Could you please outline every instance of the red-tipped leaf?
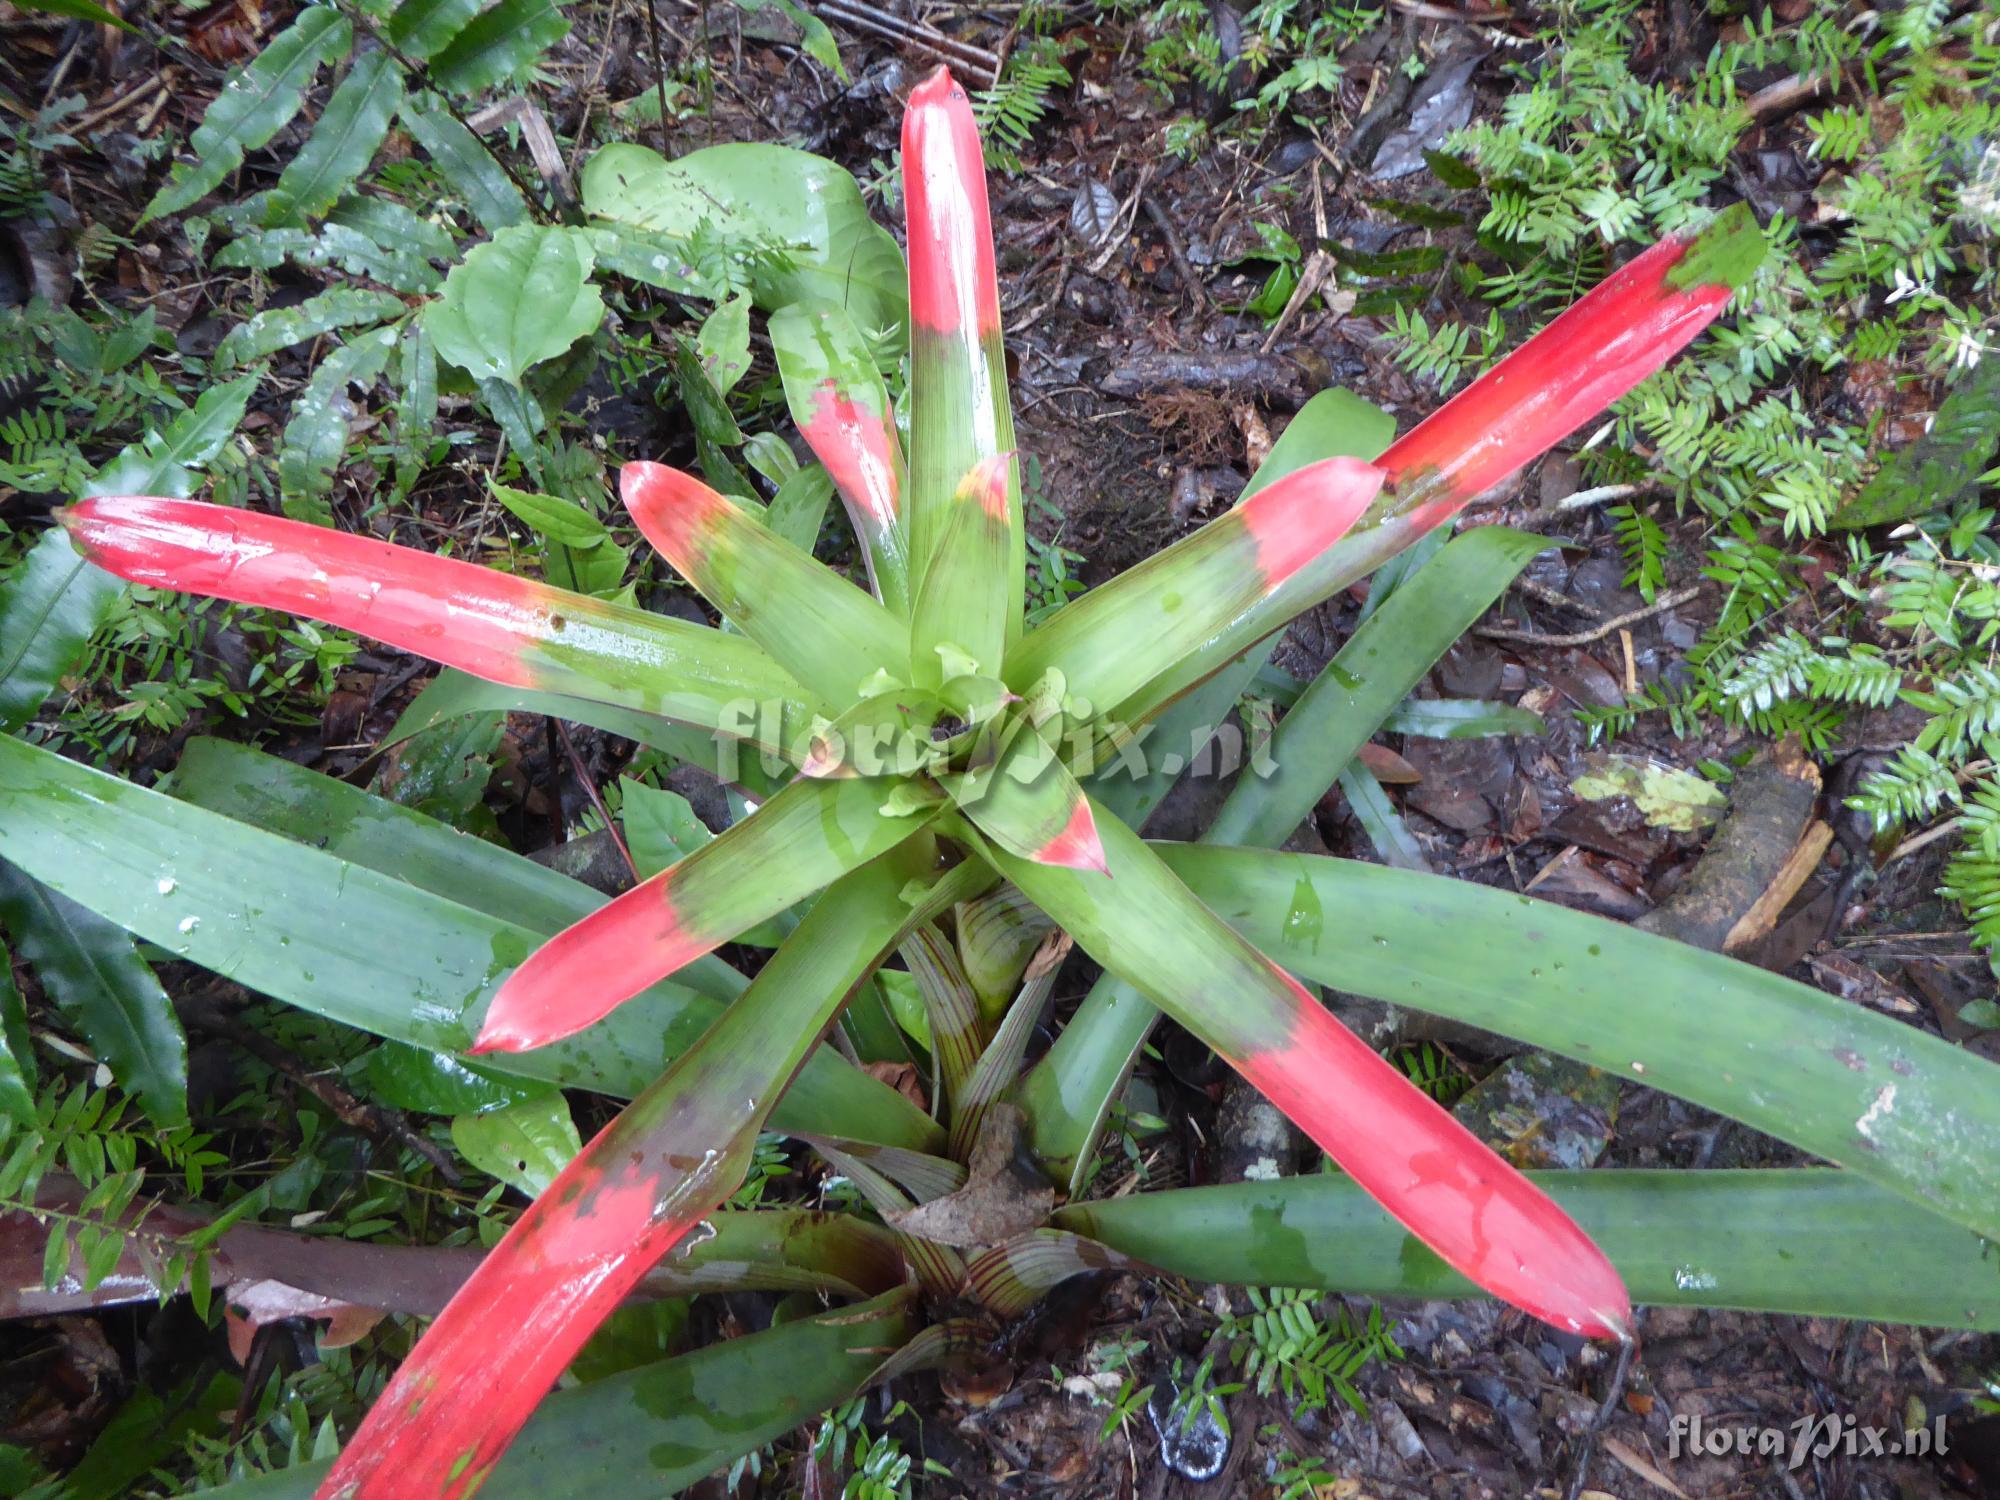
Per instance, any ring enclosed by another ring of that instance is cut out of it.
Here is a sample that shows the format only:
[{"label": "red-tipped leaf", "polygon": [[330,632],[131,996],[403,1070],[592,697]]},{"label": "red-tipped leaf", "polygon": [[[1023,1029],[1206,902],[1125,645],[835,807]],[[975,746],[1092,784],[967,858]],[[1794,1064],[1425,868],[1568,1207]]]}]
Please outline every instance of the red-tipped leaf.
[{"label": "red-tipped leaf", "polygon": [[908,643],[905,624],[850,582],[778,536],[730,500],[692,476],[658,463],[632,462],[620,471],[623,502],[644,535],[718,610],[803,683],[832,702],[851,702],[860,683],[883,671],[900,678],[908,671]]},{"label": "red-tipped leaf", "polygon": [[1017,691],[1028,694],[1051,667],[1063,674],[1065,695],[1097,710],[1110,708],[1137,692],[1155,675],[1219,636],[1255,640],[1287,619],[1322,590],[1322,573],[1334,543],[1360,519],[1383,486],[1383,471],[1353,458],[1335,457],[1298,469],[1177,543],[1075,601],[1028,635],[1008,660],[1008,682]]},{"label": "red-tipped leaf", "polygon": [[[285,611],[331,624],[509,686],[563,693],[716,729],[782,753],[817,704],[753,642],[475,565],[319,526],[203,502],[135,496],[83,500],[61,514],[79,548],[96,564],[132,582]],[[771,705],[777,712],[744,716],[731,710],[744,703]]]},{"label": "red-tipped leaf", "polygon": [[1395,1217],[1455,1268],[1496,1295],[1557,1327],[1595,1337],[1624,1337],[1630,1326],[1629,1298],[1610,1262],[1563,1211],[1338,1021],[1309,993],[1226,926],[1123,824],[1107,816],[1097,820],[1109,875],[1077,874],[990,851],[1000,868],[1102,964],[1136,987],[1212,1047],[1277,1105]]},{"label": "red-tipped leaf", "polygon": [[395,1375],[317,1492],[318,1500],[460,1500],[474,1493],[529,1415],[596,1327],[662,1255],[697,1229],[740,1181],[771,1106],[859,978],[887,951],[911,913],[897,894],[918,867],[886,859],[855,873],[831,889],[743,994],[683,1057],[580,1153],[474,1271]]},{"label": "red-tipped leaf", "polygon": [[592,912],[544,944],[501,985],[483,1020],[474,1051],[522,1051],[546,1045],[593,1023],[632,996],[747,929],[779,913],[844,873],[896,846],[924,824],[923,817],[884,815],[881,788],[863,780],[801,779],[790,784],[760,810],[659,874]]},{"label": "red-tipped leaf", "polygon": [[920,681],[941,683],[948,677],[964,674],[999,679],[1012,605],[1006,574],[1013,454],[997,454],[979,461],[961,479],[953,494],[951,512],[930,558],[912,612],[911,669]]},{"label": "red-tipped leaf", "polygon": [[772,315],[769,332],[790,410],[807,444],[828,470],[863,548],[871,584],[879,600],[895,614],[908,614],[911,583],[903,511],[906,475],[903,451],[885,386],[867,342],[843,307],[794,303]]},{"label": "red-tipped leaf", "polygon": [[[911,302],[911,371],[910,486],[907,509],[913,578],[921,578],[946,536],[958,483],[975,465],[1015,448],[1000,327],[999,301],[981,144],[967,95],[942,67],[912,91],[903,121],[902,154]],[[1025,536],[1017,475],[1007,483],[1004,563],[990,586],[1003,591],[1007,642],[1019,636],[1025,592]]]}]

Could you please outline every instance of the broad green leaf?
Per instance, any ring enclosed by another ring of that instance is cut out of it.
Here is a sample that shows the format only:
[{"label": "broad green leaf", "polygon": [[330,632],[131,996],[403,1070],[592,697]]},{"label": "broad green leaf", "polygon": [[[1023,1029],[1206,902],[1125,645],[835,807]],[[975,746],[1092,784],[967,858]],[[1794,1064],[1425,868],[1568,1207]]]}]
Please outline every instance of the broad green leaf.
[{"label": "broad green leaf", "polygon": [[355,410],[347,389],[351,385],[370,386],[385,367],[402,331],[394,325],[368,330],[323,357],[294,406],[290,422],[286,427],[278,465],[283,511],[292,518],[330,526],[333,516],[327,498],[332,488],[335,471],[345,451]]},{"label": "broad green leaf", "polygon": [[388,251],[412,260],[424,262],[450,260],[457,254],[456,242],[448,229],[391,199],[355,193],[342,199],[327,219],[329,224],[350,228]]},{"label": "broad green leaf", "polygon": [[[17,740],[0,737],[0,856],[169,951],[288,1004],[429,1050],[464,1053],[499,980],[554,932],[555,924],[505,921],[316,849],[109,777]],[[489,1071],[630,1098],[705,1031],[724,1007],[676,984],[666,982],[583,1034],[533,1052],[481,1060]],[[778,1105],[775,1128],[827,1131],[924,1148],[936,1142],[937,1129],[908,1102],[820,1047]]]},{"label": "broad green leaf", "polygon": [[174,172],[148,205],[140,223],[182,212],[219,185],[239,166],[246,151],[265,145],[294,117],[303,102],[303,90],[323,64],[345,54],[352,44],[351,26],[333,7],[313,5],[300,12],[290,27],[264,45],[253,62],[230,77],[188,142],[196,160]]},{"label": "broad green leaf", "polygon": [[479,11],[481,0],[401,0],[388,17],[387,36],[406,56],[419,61],[432,57],[456,37]]},{"label": "broad green leaf", "polygon": [[[888,1351],[903,1343],[918,1327],[909,1292],[897,1290],[857,1307],[837,1309],[548,1396],[479,1491],[483,1500],[571,1500],[633,1494],[635,1476],[660,1495],[677,1492],[836,1406],[863,1387]],[[310,1500],[331,1465],[318,1460],[201,1493],[219,1500]]]},{"label": "broad green leaf", "polygon": [[[538,930],[559,931],[604,904],[608,897],[580,882],[485,839],[470,836],[410,808],[250,748],[207,737],[190,739],[173,777],[172,791],[180,798],[251,826],[271,831],[489,915]],[[675,982],[724,1002],[739,995],[748,981],[722,961],[709,956],[677,973]],[[460,1101],[442,1112],[456,1113],[476,1106]]]},{"label": "broad green leaf", "polygon": [[493,1072],[462,1058],[389,1040],[369,1049],[352,1069],[353,1080],[371,1097],[394,1108],[417,1113],[448,1116],[495,1110],[554,1093],[549,1085]]},{"label": "broad green leaf", "polygon": [[[121,1087],[133,1094],[150,1118],[165,1127],[187,1122],[185,1037],[170,1000],[126,933],[6,860],[15,856],[12,830],[0,835],[0,921],[19,955],[32,965],[50,999],[88,1041]],[[18,741],[0,738],[0,746],[27,748]]]},{"label": "broad green leaf", "polygon": [[489,1112],[461,1115],[453,1120],[451,1130],[454,1145],[473,1166],[532,1197],[540,1195],[583,1147],[566,1099],[558,1092]]},{"label": "broad green leaf", "polygon": [[697,334],[696,349],[703,367],[716,389],[726,395],[738,383],[750,365],[750,297],[740,294],[722,303],[703,321]]},{"label": "broad green leaf", "polygon": [[[1715,1308],[2000,1331],[2000,1273],[1986,1241],[1850,1173],[1811,1169],[1724,1171],[1642,1170],[1543,1171],[1526,1174],[1587,1230],[1618,1267],[1637,1303]],[[1126,1196],[1061,1208],[1054,1222],[1167,1272],[1199,1282],[1310,1287],[1362,1296],[1428,1299],[1462,1298],[1479,1292],[1415,1241],[1350,1180],[1331,1174]]]},{"label": "broad green leaf", "polygon": [[1161,856],[1216,913],[1297,975],[1514,1037],[1712,1109],[1850,1170],[1990,1237],[2000,1237],[2000,1065],[1883,1016],[1753,966],[1607,920],[1471,883],[1322,857],[1161,844]]},{"label": "broad green leaf", "polygon": [[364,231],[345,224],[330,221],[317,231],[285,227],[269,228],[238,237],[216,254],[215,265],[269,269],[288,259],[301,266],[313,268],[334,267],[408,295],[434,293],[442,279],[428,261],[400,246],[386,247]]},{"label": "broad green leaf", "polygon": [[561,354],[596,329],[605,314],[601,295],[589,279],[594,257],[585,239],[567,229],[523,225],[500,231],[490,242],[474,248],[447,276],[441,298],[427,307],[423,317],[440,355],[478,379],[495,379],[517,386],[530,367]]},{"label": "broad green leaf", "polygon": [[515,77],[569,32],[569,24],[554,0],[504,0],[474,18],[430,59],[429,74],[443,89],[460,94],[477,94]]},{"label": "broad green leaf", "polygon": [[177,415],[164,432],[150,435],[143,441],[129,445],[94,477],[83,493],[87,496],[144,494],[183,498],[192,491],[193,470],[209,463],[220,453],[241,422],[260,377],[252,374],[207,387],[193,406]]},{"label": "broad green leaf", "polygon": [[[769,9],[778,12],[796,27],[801,50],[832,72],[841,82],[847,83],[849,76],[840,56],[836,39],[827,24],[794,0],[735,0],[738,7],[746,12],[755,13]],[[789,40],[788,36],[775,39]]]},{"label": "broad green leaf", "polygon": [[489,479],[489,489],[507,510],[538,533],[565,546],[588,548],[605,541],[609,534],[602,521],[575,501],[505,486]]},{"label": "broad green leaf", "polygon": [[45,530],[0,587],[0,732],[16,730],[26,723],[58,689],[62,677],[76,666],[94,632],[107,618],[123,587],[122,582],[79,556],[62,527]]},{"label": "broad green leaf", "polygon": [[10,954],[5,943],[0,941],[0,1118],[24,1127],[33,1127],[37,1118],[34,1092],[36,1069],[24,1000],[14,979]]},{"label": "broad green leaf", "polygon": [[288,347],[346,327],[377,323],[400,316],[406,310],[401,299],[390,292],[339,286],[317,294],[296,305],[263,311],[230,331],[216,351],[216,367],[225,370],[246,364]]},{"label": "broad green leaf", "polygon": [[592,246],[600,272],[608,272],[686,297],[719,303],[727,294],[727,288],[713,282],[695,262],[691,248],[682,236],[641,230],[635,226],[599,220],[581,230]]},{"label": "broad green leaf", "polygon": [[370,165],[404,96],[401,67],[383,50],[360,55],[333,94],[305,143],[285,167],[276,188],[297,213],[309,219],[322,216]]},{"label": "broad green leaf", "polygon": [[424,101],[406,100],[401,111],[402,122],[416,141],[432,159],[449,184],[463,197],[475,218],[491,233],[528,222],[531,213],[520,191],[488,149],[433,96]]},{"label": "broad green leaf", "polygon": [[854,177],[832,162],[790,148],[750,143],[708,147],[669,162],[645,147],[620,143],[600,149],[583,170],[581,192],[584,207],[592,217],[685,238],[705,221],[725,237],[752,246],[787,250],[786,265],[764,257],[753,263],[751,285],[758,305],[769,311],[809,297],[842,305],[866,328],[885,330],[901,325],[907,317],[906,278],[901,254],[892,235],[871,220]]}]

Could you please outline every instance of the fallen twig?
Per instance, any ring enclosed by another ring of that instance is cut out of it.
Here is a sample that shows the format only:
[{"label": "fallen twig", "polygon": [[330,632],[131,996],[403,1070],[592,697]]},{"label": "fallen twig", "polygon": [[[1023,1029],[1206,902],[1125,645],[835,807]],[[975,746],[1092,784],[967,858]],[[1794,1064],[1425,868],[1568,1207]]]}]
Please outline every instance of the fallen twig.
[{"label": "fallen twig", "polygon": [[959,67],[981,74],[987,86],[998,86],[1002,60],[990,50],[960,41],[924,24],[910,22],[859,0],[822,0],[813,8],[823,19],[922,50]]},{"label": "fallen twig", "polygon": [[1700,585],[1692,585],[1661,596],[1652,604],[1606,620],[1588,630],[1567,634],[1546,634],[1505,626],[1475,626],[1475,633],[1484,638],[1550,647],[1577,647],[1595,642],[1617,630],[1654,616],[1693,600],[1700,592]]}]

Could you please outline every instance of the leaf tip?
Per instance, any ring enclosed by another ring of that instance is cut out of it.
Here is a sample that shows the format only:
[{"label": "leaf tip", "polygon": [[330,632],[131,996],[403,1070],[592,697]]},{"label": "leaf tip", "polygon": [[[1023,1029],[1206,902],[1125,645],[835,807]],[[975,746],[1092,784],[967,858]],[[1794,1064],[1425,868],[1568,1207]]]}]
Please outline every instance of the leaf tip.
[{"label": "leaf tip", "polygon": [[1037,863],[1101,874],[1109,877],[1108,863],[1088,799],[1079,799],[1063,829],[1033,855]]}]

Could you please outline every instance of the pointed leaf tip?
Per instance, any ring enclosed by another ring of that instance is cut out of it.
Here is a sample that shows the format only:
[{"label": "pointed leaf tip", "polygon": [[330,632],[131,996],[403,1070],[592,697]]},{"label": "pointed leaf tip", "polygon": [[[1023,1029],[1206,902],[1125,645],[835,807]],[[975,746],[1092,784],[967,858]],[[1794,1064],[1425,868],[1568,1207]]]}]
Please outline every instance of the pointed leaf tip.
[{"label": "pointed leaf tip", "polygon": [[1732,291],[1746,284],[1762,264],[1769,245],[1749,203],[1740,202],[1722,211],[1688,243],[1685,252],[1666,274],[1666,285],[1675,291],[1690,292],[1709,287],[1722,287]]},{"label": "pointed leaf tip", "polygon": [[697,546],[706,539],[728,502],[700,480],[667,465],[648,461],[631,461],[620,469],[620,493],[622,502],[649,541],[685,575],[689,570],[683,559],[692,557]]},{"label": "pointed leaf tip", "polygon": [[923,332],[981,338],[998,333],[1000,317],[983,153],[969,98],[947,69],[940,67],[913,91],[908,100],[902,131],[902,160],[909,248],[909,286],[912,325]]}]

